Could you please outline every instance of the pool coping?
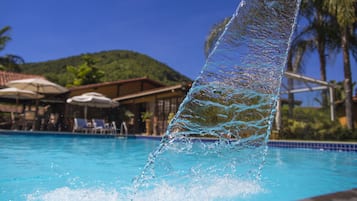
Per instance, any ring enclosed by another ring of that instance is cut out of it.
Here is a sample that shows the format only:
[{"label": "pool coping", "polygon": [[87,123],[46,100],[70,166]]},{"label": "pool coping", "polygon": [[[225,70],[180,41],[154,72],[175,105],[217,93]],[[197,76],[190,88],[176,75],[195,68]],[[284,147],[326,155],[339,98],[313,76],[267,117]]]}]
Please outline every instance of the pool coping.
[{"label": "pool coping", "polygon": [[314,197],[308,198],[299,201],[334,201],[332,200],[339,201],[356,201],[357,199],[357,188],[356,188],[348,190],[332,193],[322,195]]},{"label": "pool coping", "polygon": [[[357,152],[357,142],[335,141],[312,141],[292,140],[268,140],[268,145],[269,147],[290,148],[299,148],[324,150],[339,151],[350,151]],[[162,136],[157,136],[137,135],[133,135],[131,136],[136,138],[151,139],[157,139],[161,140]],[[205,141],[209,142],[216,141],[216,139],[208,138],[191,138],[195,140]]]},{"label": "pool coping", "polygon": [[[348,151],[357,152],[357,142],[335,141],[314,141],[292,140],[268,140],[268,147],[289,148],[299,148],[324,150],[339,151]],[[63,136],[70,136],[93,137],[108,137],[106,138],[121,137],[144,139],[161,140],[162,136],[145,135],[133,134],[125,135],[115,134],[85,133],[81,133],[50,131],[32,131],[14,130],[10,130],[0,129],[0,135],[2,134],[33,135],[37,135],[44,136],[48,135]],[[210,138],[191,138],[194,140],[199,140],[205,142],[209,142],[216,141],[216,139]]]},{"label": "pool coping", "polygon": [[103,138],[108,137],[125,137],[119,134],[112,134],[108,133],[104,134],[98,133],[81,133],[77,132],[59,131],[44,131],[18,130],[12,130],[0,129],[0,135],[30,135],[35,136],[33,135],[40,136],[66,136],[71,137],[69,136],[90,137],[101,137]]},{"label": "pool coping", "polygon": [[317,149],[322,150],[341,151],[350,151],[357,152],[357,142],[334,141],[309,141],[289,140],[270,140],[268,141],[268,145],[269,147],[290,148],[296,148]]}]

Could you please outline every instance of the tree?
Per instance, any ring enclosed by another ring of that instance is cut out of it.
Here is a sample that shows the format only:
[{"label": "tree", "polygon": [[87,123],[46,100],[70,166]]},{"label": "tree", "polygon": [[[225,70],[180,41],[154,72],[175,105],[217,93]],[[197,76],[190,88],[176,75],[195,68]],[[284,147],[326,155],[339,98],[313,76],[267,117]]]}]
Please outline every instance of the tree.
[{"label": "tree", "polygon": [[[320,80],[327,81],[326,65],[327,53],[328,52],[331,54],[337,54],[338,46],[336,42],[339,38],[337,32],[336,33],[337,28],[336,24],[331,21],[331,18],[324,6],[324,0],[302,0],[301,6],[300,13],[302,17],[306,22],[303,21],[299,24],[305,25],[298,33],[295,39],[300,46],[304,43],[308,51],[312,52],[316,51],[320,62],[319,70],[320,68]],[[328,100],[327,90],[322,90],[322,106],[327,108],[328,104]]]},{"label": "tree", "polygon": [[[297,37],[292,41],[294,41],[292,44],[288,54],[287,67],[287,71],[296,73],[297,72],[302,68],[303,60],[304,55],[309,46],[311,46],[311,41],[303,41]],[[229,16],[213,26],[207,38],[206,38],[204,51],[206,56],[207,58],[213,49],[215,44],[224,30],[230,19]],[[289,103],[291,103],[289,108],[289,116],[292,116],[293,114],[294,95],[291,92],[289,95]],[[289,79],[288,82],[289,88],[292,89],[294,84],[293,79]]]},{"label": "tree", "polygon": [[[0,70],[3,70],[15,72],[21,72],[20,64],[22,64],[25,62],[24,61],[20,56],[8,54],[9,55],[1,56],[0,57]],[[0,29],[0,51],[4,50],[6,46],[6,45],[11,39],[11,38],[8,34],[8,33],[11,29],[11,27],[9,26],[5,26],[4,28]]]},{"label": "tree", "polygon": [[95,65],[97,62],[96,60],[85,54],[82,58],[84,62],[84,63],[78,66],[79,67],[71,66],[67,66],[67,70],[68,72],[73,74],[75,78],[74,79],[72,84],[69,85],[72,85],[77,86],[90,84],[99,83],[104,75],[104,72],[98,69]]},{"label": "tree", "polygon": [[344,80],[345,102],[345,110],[347,122],[347,126],[349,130],[354,130],[353,117],[353,102],[352,97],[353,93],[352,82],[352,76],[350,60],[350,42],[354,39],[352,39],[356,34],[355,32],[356,28],[357,18],[356,14],[357,0],[338,0],[340,1],[332,0],[325,0],[323,6],[329,13],[335,21],[338,26],[338,29],[340,34],[340,38],[342,54],[343,58]]},{"label": "tree", "polygon": [[3,27],[5,28],[0,29],[0,51],[2,51],[6,46],[7,42],[11,40],[11,37],[7,35],[6,35],[8,31],[12,28],[8,26]]},{"label": "tree", "polygon": [[214,47],[215,43],[216,43],[220,36],[223,32],[230,19],[231,18],[227,17],[220,22],[214,25],[211,30],[208,36],[205,41],[204,50],[205,56],[208,57]]},{"label": "tree", "polygon": [[[306,41],[302,41],[296,40],[299,38],[295,38],[292,43],[288,53],[287,58],[286,71],[289,72],[296,73],[302,70],[303,66],[303,59],[305,54],[307,54],[308,47],[310,43]],[[293,112],[295,101],[294,94],[289,92],[288,95],[288,103],[289,105],[288,116],[292,118],[293,116]],[[293,90],[294,88],[294,79],[290,78],[287,78],[287,84],[288,90]]]},{"label": "tree", "polygon": [[20,65],[25,63],[25,62],[20,56],[14,55],[6,55],[2,57],[0,57],[0,64],[2,67],[3,68],[0,70],[4,70],[14,72],[21,72],[21,68]]}]

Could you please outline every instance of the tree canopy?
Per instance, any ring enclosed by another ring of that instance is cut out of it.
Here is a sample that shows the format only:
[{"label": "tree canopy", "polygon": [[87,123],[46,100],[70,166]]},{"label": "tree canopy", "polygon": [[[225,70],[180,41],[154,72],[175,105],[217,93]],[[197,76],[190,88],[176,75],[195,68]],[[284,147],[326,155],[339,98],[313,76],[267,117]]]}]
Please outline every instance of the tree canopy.
[{"label": "tree canopy", "polygon": [[85,54],[82,58],[84,62],[84,63],[78,66],[73,66],[71,65],[67,66],[67,72],[72,73],[74,77],[73,83],[68,83],[67,86],[73,86],[71,85],[78,86],[83,85],[92,84],[100,82],[103,76],[104,76],[104,72],[98,69],[95,65],[98,62],[89,56]]},{"label": "tree canopy", "polygon": [[[16,55],[8,54],[9,55],[1,56],[0,57],[0,70],[3,70],[15,72],[19,72],[21,71],[20,67],[21,66],[19,65],[24,63],[24,61],[21,57]],[[11,29],[11,27],[10,26],[6,26],[0,29],[0,51],[4,50],[8,42],[11,41],[12,38],[10,37],[9,32]]]}]

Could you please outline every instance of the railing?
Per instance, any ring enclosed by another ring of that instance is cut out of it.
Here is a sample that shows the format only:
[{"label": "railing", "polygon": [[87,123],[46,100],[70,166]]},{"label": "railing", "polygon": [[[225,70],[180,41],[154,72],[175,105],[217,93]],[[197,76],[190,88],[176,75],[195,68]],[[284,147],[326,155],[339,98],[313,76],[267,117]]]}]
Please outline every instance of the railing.
[{"label": "railing", "polygon": [[125,136],[129,135],[128,134],[128,130],[125,122],[122,122],[120,128],[120,134],[123,135],[124,135],[123,131],[125,131]]}]

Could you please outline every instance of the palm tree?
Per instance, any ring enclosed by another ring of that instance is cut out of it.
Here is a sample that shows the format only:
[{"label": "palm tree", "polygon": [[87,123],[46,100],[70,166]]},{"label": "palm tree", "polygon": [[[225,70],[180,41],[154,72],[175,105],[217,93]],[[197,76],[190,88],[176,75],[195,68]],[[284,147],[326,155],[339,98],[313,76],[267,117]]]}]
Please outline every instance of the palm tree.
[{"label": "palm tree", "polygon": [[[289,72],[296,73],[302,70],[304,61],[304,57],[308,52],[310,44],[306,41],[299,41],[297,37],[296,36],[294,40],[293,40],[287,56],[287,62],[286,71]],[[289,108],[288,113],[289,117],[293,117],[293,110],[295,101],[294,94],[292,93],[288,93],[288,98]],[[287,78],[288,91],[294,89],[294,79],[291,78]]]},{"label": "palm tree", "polygon": [[[327,82],[326,69],[326,53],[327,51],[335,55],[341,48],[344,56],[345,94],[346,92],[346,113],[348,124],[348,128],[353,129],[352,108],[352,80],[349,54],[349,50],[351,50],[356,59],[357,57],[357,38],[354,31],[356,23],[356,0],[344,0],[340,1],[332,0],[303,0],[301,7],[301,15],[305,17],[307,26],[299,32],[295,38],[288,56],[287,67],[287,71],[296,72],[300,68],[303,56],[308,51],[317,51],[320,62],[320,79]],[[205,54],[207,57],[214,46],[214,44],[223,31],[225,26],[229,21],[225,19],[213,27],[205,42]],[[326,92],[323,92],[322,102],[325,107],[327,104],[327,96]],[[348,46],[352,43],[354,46],[350,47]],[[293,95],[290,95],[290,99],[293,99]],[[292,80],[289,85],[293,85]]]},{"label": "palm tree", "polygon": [[3,27],[5,28],[0,29],[0,51],[2,51],[5,47],[7,43],[7,42],[11,40],[11,36],[10,38],[7,34],[6,36],[7,32],[12,28],[8,26]]},{"label": "palm tree", "polygon": [[328,37],[330,24],[329,26],[328,21],[328,16],[324,10],[322,5],[324,0],[306,0],[302,2],[301,11],[301,15],[305,17],[308,22],[307,26],[302,30],[299,37],[304,37],[308,35],[312,37],[307,37],[306,41],[311,44],[310,48],[317,51],[319,57],[320,65],[320,80],[327,81],[326,74],[326,53],[325,55],[326,48],[326,44]]},{"label": "palm tree", "polygon": [[[296,73],[297,72],[302,68],[304,53],[305,55],[308,48],[309,50],[308,46],[311,46],[311,41],[304,41],[300,40],[296,37],[289,51],[288,56],[287,67],[287,71]],[[206,57],[209,57],[208,56],[214,47],[215,44],[224,30],[230,19],[229,16],[213,26],[207,38],[206,39],[204,47],[205,47],[204,52]],[[294,95],[293,94],[289,94],[289,106],[289,116],[292,116],[293,114]],[[292,79],[288,79],[288,86],[291,90],[293,87],[294,83]]]},{"label": "palm tree", "polygon": [[0,57],[0,70],[4,70],[14,72],[21,72],[21,68],[20,65],[25,63],[25,61],[20,57],[16,55],[11,55],[10,54]]},{"label": "palm tree", "polygon": [[335,21],[338,26],[340,37],[340,41],[343,59],[344,79],[345,101],[345,110],[347,122],[347,126],[349,130],[354,130],[353,119],[353,104],[352,97],[353,93],[352,84],[352,76],[350,60],[350,51],[351,50],[350,44],[353,39],[356,35],[355,31],[356,31],[357,18],[356,13],[357,4],[357,0],[338,0],[340,1],[332,0],[325,0],[323,6],[329,13]]},{"label": "palm tree", "polygon": [[204,52],[206,57],[208,57],[208,56],[211,52],[214,47],[215,43],[216,43],[220,36],[223,32],[230,19],[230,17],[227,17],[218,23],[213,26],[208,36],[205,41],[204,48]]},{"label": "palm tree", "polygon": [[[9,55],[1,56],[0,57],[0,70],[3,70],[15,72],[21,72],[20,64],[22,64],[25,62],[24,61],[20,56],[8,54]],[[11,29],[11,27],[9,26],[5,26],[4,28],[0,29],[0,51],[1,51],[6,47],[7,41],[8,43],[11,39],[11,38],[8,34],[8,33]]]},{"label": "palm tree", "polygon": [[[304,44],[310,52],[316,51],[320,62],[320,80],[327,81],[326,64],[326,55],[327,50],[330,54],[337,54],[337,45],[335,41],[339,39],[335,32],[337,28],[335,24],[331,22],[330,16],[324,7],[324,0],[303,0],[301,6],[301,17],[307,21],[300,24],[306,24],[306,26],[301,29],[295,39],[300,46]],[[322,91],[322,105],[327,108],[327,90]]]}]

